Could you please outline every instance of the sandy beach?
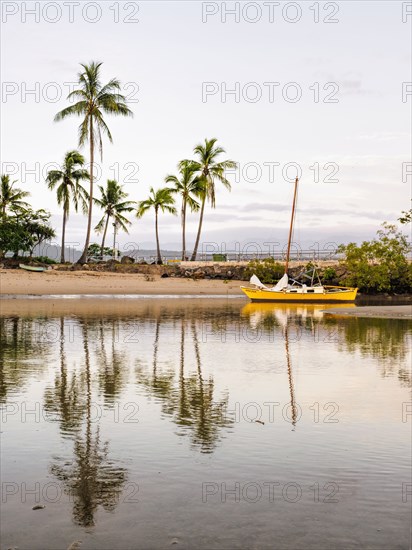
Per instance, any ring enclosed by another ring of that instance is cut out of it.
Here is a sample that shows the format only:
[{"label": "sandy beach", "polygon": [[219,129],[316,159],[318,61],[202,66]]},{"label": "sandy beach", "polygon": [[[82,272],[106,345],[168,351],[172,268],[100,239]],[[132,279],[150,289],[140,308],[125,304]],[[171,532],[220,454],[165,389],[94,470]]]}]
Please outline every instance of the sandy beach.
[{"label": "sandy beach", "polygon": [[412,319],[412,305],[390,305],[386,306],[380,305],[374,306],[364,306],[351,309],[346,309],[341,307],[331,308],[323,312],[328,315],[357,317],[366,318],[364,317],[374,318],[407,319]]},{"label": "sandy beach", "polygon": [[142,274],[130,274],[99,272],[87,272],[77,271],[73,272],[52,270],[42,273],[28,272],[21,270],[4,270],[0,271],[0,294],[25,295],[73,295],[90,294],[94,295],[105,294],[122,295],[126,294],[147,295],[243,295],[239,287],[245,283],[241,281],[206,280],[208,279],[195,280],[186,278],[162,278],[158,276],[152,276],[148,277]]}]

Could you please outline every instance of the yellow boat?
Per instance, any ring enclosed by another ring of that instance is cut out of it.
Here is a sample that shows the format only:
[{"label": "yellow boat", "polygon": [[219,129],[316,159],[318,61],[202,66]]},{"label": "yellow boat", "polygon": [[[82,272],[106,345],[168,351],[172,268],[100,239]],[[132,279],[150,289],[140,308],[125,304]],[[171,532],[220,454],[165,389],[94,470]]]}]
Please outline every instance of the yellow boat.
[{"label": "yellow boat", "polygon": [[305,287],[298,288],[293,286],[279,291],[275,291],[268,288],[251,288],[242,286],[241,289],[253,302],[309,302],[313,303],[334,302],[354,302],[356,298],[358,288],[344,287],[325,286]]},{"label": "yellow boat", "polygon": [[339,286],[332,286],[322,285],[322,284],[314,266],[309,273],[301,273],[301,277],[311,282],[308,285],[288,276],[288,268],[290,256],[290,252],[296,208],[297,193],[298,185],[298,178],[295,178],[295,184],[292,210],[284,275],[277,283],[276,285],[270,288],[261,283],[257,276],[253,275],[250,280],[251,287],[242,286],[241,289],[253,302],[294,302],[313,303],[336,302],[355,302],[358,288]]}]

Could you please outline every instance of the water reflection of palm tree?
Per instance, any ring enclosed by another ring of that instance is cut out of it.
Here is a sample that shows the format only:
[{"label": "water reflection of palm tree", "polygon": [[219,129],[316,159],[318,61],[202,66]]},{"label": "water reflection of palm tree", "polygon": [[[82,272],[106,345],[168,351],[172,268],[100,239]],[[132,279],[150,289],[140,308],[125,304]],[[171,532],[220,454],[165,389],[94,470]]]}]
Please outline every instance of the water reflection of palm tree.
[{"label": "water reflection of palm tree", "polygon": [[98,378],[101,390],[104,398],[104,402],[106,406],[112,406],[116,400],[120,395],[125,383],[126,367],[127,363],[125,359],[125,353],[117,350],[115,345],[116,341],[116,319],[111,319],[111,351],[109,356],[106,347],[107,334],[105,334],[105,325],[108,321],[101,319],[99,329],[100,348],[97,351],[98,361],[99,367]]},{"label": "water reflection of palm tree", "polygon": [[201,446],[202,452],[211,452],[214,448],[219,438],[219,429],[228,427],[232,425],[232,421],[227,418],[226,414],[229,397],[227,393],[218,401],[214,401],[214,380],[211,376],[206,380],[203,378],[198,336],[196,322],[192,319],[191,327],[197,368],[197,383],[195,387],[195,395],[193,415],[195,420],[194,427],[194,435],[193,439],[194,443]]},{"label": "water reflection of palm tree", "polygon": [[185,380],[185,371],[184,367],[185,355],[185,321],[183,316],[181,322],[180,356],[179,381],[179,397],[178,404],[179,402],[178,416],[177,414],[179,424],[185,426],[190,426],[190,407],[187,401],[186,385]]},{"label": "water reflection of palm tree", "polygon": [[162,401],[162,412],[172,417],[173,421],[182,429],[180,435],[191,434],[192,444],[203,452],[212,452],[220,436],[220,429],[232,425],[232,421],[224,415],[228,400],[227,394],[219,401],[214,400],[214,382],[212,376],[207,380],[203,379],[197,330],[194,320],[192,323],[191,337],[193,342],[196,365],[196,374],[186,374],[185,369],[186,350],[185,346],[187,337],[186,330],[186,320],[182,315],[180,327],[180,341],[178,379],[175,385],[175,373],[170,371],[163,373],[158,373],[158,356],[160,329],[160,318],[158,318],[156,324],[153,359],[152,377],[145,375],[142,371],[138,371],[138,382]]},{"label": "water reflection of palm tree", "polygon": [[7,398],[7,394],[12,390],[14,391],[23,387],[29,382],[30,376],[45,369],[47,362],[46,358],[51,354],[51,346],[47,345],[47,334],[44,342],[42,330],[43,326],[38,319],[24,318],[16,316],[8,317],[0,315],[0,402],[4,402]]},{"label": "water reflection of palm tree", "polygon": [[98,426],[93,430],[92,405],[92,389],[90,355],[88,337],[88,327],[87,322],[81,321],[83,341],[84,356],[85,410],[85,423],[84,434],[77,433],[74,440],[73,459],[63,465],[57,464],[52,464],[51,471],[65,486],[66,491],[71,497],[73,501],[73,517],[76,524],[83,526],[91,526],[95,524],[94,515],[99,505],[108,510],[114,510],[126,479],[126,470],[119,467],[114,467],[112,462],[108,458],[108,443],[102,443]]},{"label": "water reflection of palm tree", "polygon": [[161,318],[160,314],[156,317],[155,336],[153,347],[152,372],[152,377],[147,377],[142,373],[140,373],[143,384],[157,397],[163,400],[164,412],[170,414],[170,412],[168,404],[172,401],[172,397],[174,390],[173,379],[174,381],[174,372],[170,370],[166,372],[158,372],[158,361],[159,343],[161,323]]},{"label": "water reflection of palm tree", "polygon": [[44,408],[48,413],[56,416],[59,422],[61,431],[64,435],[71,435],[77,432],[80,428],[85,410],[85,402],[81,395],[81,389],[82,385],[75,372],[72,374],[70,380],[67,370],[67,359],[65,350],[64,327],[64,317],[60,317],[60,344],[59,348],[60,362],[60,372],[55,375],[54,387],[47,387],[44,396]]}]

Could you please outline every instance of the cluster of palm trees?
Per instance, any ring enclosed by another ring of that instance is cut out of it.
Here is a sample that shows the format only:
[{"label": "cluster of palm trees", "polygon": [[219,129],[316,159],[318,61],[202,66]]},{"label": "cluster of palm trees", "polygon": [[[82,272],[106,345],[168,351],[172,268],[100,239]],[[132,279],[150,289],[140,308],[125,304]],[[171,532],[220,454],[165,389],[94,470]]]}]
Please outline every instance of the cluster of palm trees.
[{"label": "cluster of palm trees", "polygon": [[215,205],[215,183],[220,181],[229,191],[231,186],[224,173],[227,169],[236,167],[236,162],[230,160],[218,161],[218,156],[225,152],[223,148],[216,145],[217,139],[213,138],[195,146],[194,150],[195,160],[184,159],[178,163],[178,175],[166,175],[165,184],[172,184],[172,187],[166,187],[156,190],[151,187],[149,198],[138,203],[137,216],[140,217],[150,209],[153,208],[155,212],[155,227],[158,264],[162,262],[160,249],[158,229],[158,217],[159,211],[177,214],[174,195],[181,195],[182,247],[182,260],[186,260],[186,224],[187,210],[194,212],[200,211],[199,221],[196,239],[191,259],[193,262],[196,258],[202,229],[205,205],[208,200],[213,208]]},{"label": "cluster of palm trees", "polygon": [[[60,260],[63,264],[65,260],[65,242],[66,224],[69,216],[70,206],[72,202],[76,213],[80,206],[83,213],[88,215],[89,207],[89,194],[82,185],[82,181],[90,180],[90,173],[84,168],[85,158],[77,151],[69,151],[65,156],[61,169],[48,171],[46,182],[50,190],[56,190],[58,204],[63,206],[63,218],[61,248],[61,256]],[[109,220],[112,218],[116,224],[126,231],[131,222],[123,214],[134,209],[135,202],[125,200],[127,196],[122,187],[114,180],[108,180],[105,188],[99,185],[100,198],[93,198],[93,203],[101,208],[103,212],[103,216],[95,228],[96,233],[103,233],[101,248],[101,256],[103,253]]]},{"label": "cluster of palm trees", "polygon": [[[102,217],[94,229],[98,233],[102,233],[101,254],[102,256],[110,220],[114,222],[115,228],[128,232],[131,222],[125,215],[134,211],[139,219],[148,211],[154,209],[157,253],[157,262],[162,263],[159,239],[159,212],[166,212],[176,215],[176,196],[181,198],[182,246],[182,260],[187,259],[186,232],[187,212],[200,212],[197,234],[191,259],[195,261],[200,241],[206,202],[214,208],[216,201],[215,183],[219,182],[230,191],[230,184],[225,175],[225,170],[235,168],[237,164],[231,160],[219,160],[226,151],[217,144],[216,138],[206,139],[194,147],[194,159],[186,159],[178,162],[176,175],[167,175],[164,181],[165,187],[156,190],[152,187],[148,198],[139,202],[128,200],[128,195],[116,180],[107,180],[106,187],[98,186],[100,197],[94,197],[94,162],[96,146],[102,156],[104,133],[112,143],[112,136],[104,118],[105,114],[130,117],[134,115],[126,104],[126,99],[120,92],[121,86],[119,80],[113,78],[106,84],[102,84],[100,77],[101,63],[93,62],[81,65],[82,69],[78,76],[78,87],[69,94],[67,100],[78,100],[55,115],[55,121],[60,121],[70,116],[77,116],[81,118],[79,129],[78,147],[82,147],[88,141],[90,157],[90,171],[86,170],[84,157],[78,150],[71,150],[65,154],[61,169],[49,171],[46,178],[47,187],[56,192],[58,204],[63,208],[63,215],[61,249],[61,263],[65,262],[65,239],[67,222],[72,204],[76,212],[81,209],[88,219],[84,248],[78,263],[87,262],[92,226],[92,214],[94,205],[99,207],[103,212]],[[24,208],[30,208],[24,200],[30,193],[14,187],[8,175],[3,175],[1,181],[0,210],[0,219],[5,220],[7,211],[17,214]],[[88,191],[82,186],[88,181]]]},{"label": "cluster of palm trees", "polygon": [[[62,170],[51,170],[47,176],[47,184],[50,189],[56,189],[58,204],[63,207],[62,248],[61,261],[64,262],[65,232],[71,201],[76,211],[80,207],[88,217],[85,245],[79,263],[86,263],[91,234],[93,205],[99,206],[103,211],[103,216],[95,228],[96,232],[103,234],[101,248],[103,252],[109,222],[112,218],[116,226],[127,232],[131,222],[124,215],[135,210],[138,218],[142,217],[149,209],[154,209],[157,252],[157,262],[162,263],[159,239],[158,222],[159,211],[177,214],[175,206],[175,195],[181,196],[182,242],[182,260],[186,259],[186,225],[187,211],[200,211],[199,224],[194,249],[190,259],[195,260],[200,240],[206,201],[215,207],[215,183],[220,182],[230,191],[230,184],[225,175],[225,170],[237,167],[233,160],[218,160],[225,150],[216,143],[217,139],[206,139],[195,147],[193,160],[183,159],[178,165],[178,175],[167,175],[164,182],[170,186],[156,190],[152,187],[148,198],[137,203],[127,200],[128,195],[117,181],[109,179],[105,188],[99,186],[101,198],[94,198],[94,166],[95,150],[98,146],[101,159],[103,148],[103,133],[113,143],[112,136],[104,118],[104,114],[129,117],[134,115],[127,105],[126,98],[120,93],[121,87],[119,80],[115,78],[103,85],[100,78],[101,62],[92,62],[88,64],[81,64],[82,69],[78,76],[78,88],[69,93],[67,100],[78,100],[55,115],[55,121],[61,121],[70,116],[77,116],[82,118],[79,128],[78,147],[89,144],[90,162],[90,172],[84,169],[84,157],[77,151],[70,151],[65,156]],[[88,192],[81,183],[85,181],[89,182]]]}]

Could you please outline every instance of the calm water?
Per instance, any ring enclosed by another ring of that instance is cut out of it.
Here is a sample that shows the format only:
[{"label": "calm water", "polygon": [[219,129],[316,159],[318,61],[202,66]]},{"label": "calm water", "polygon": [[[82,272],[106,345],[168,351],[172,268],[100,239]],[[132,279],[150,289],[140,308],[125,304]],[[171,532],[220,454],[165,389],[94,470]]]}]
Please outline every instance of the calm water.
[{"label": "calm water", "polygon": [[205,549],[406,549],[410,547],[412,486],[411,481],[411,323],[400,320],[333,318],[320,312],[325,306],[285,306],[250,304],[241,299],[177,299],[91,300],[4,300],[1,322],[2,482],[1,548],[38,549],[126,549],[200,548]]}]

